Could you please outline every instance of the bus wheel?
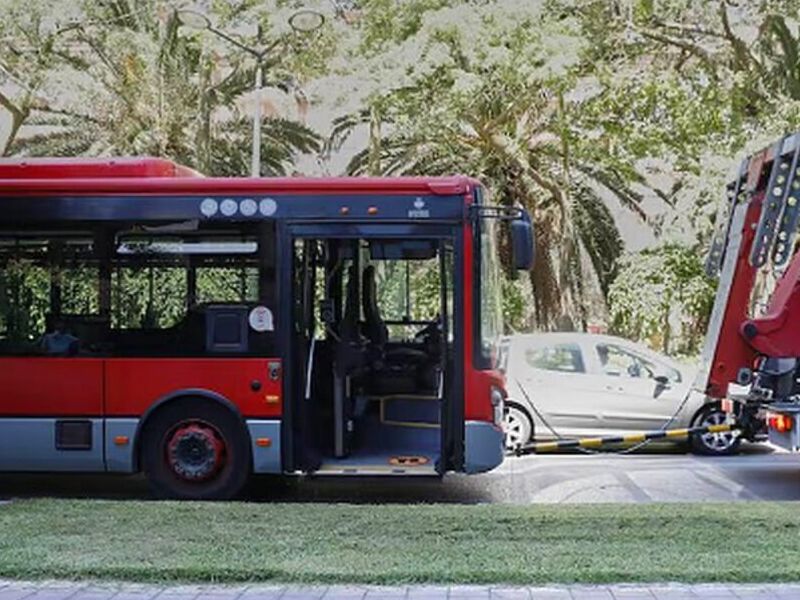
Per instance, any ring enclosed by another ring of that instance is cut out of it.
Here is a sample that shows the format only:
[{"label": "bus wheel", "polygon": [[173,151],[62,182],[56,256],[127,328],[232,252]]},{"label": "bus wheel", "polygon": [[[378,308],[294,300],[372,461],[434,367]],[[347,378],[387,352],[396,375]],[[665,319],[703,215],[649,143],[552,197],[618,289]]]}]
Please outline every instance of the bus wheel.
[{"label": "bus wheel", "polygon": [[222,406],[200,400],[175,402],[158,411],[146,425],[141,442],[144,470],[154,494],[162,498],[209,500],[233,498],[242,490],[250,474],[250,452],[247,433],[237,416]]}]

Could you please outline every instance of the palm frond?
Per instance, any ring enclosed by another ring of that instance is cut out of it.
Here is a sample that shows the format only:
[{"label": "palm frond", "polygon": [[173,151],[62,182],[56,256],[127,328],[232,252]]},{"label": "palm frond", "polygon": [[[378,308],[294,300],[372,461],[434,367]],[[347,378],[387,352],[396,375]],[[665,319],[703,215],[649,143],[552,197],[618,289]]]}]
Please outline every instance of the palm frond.
[{"label": "palm frond", "polygon": [[[320,136],[313,130],[301,123],[287,119],[272,118],[265,120],[262,127],[261,165],[263,175],[284,175],[289,172],[297,155],[304,153],[316,153],[321,145]],[[222,135],[215,136],[211,143],[211,167],[213,175],[242,176],[249,173],[251,144],[251,120],[241,117],[224,123],[221,129]]]},{"label": "palm frond", "polygon": [[273,146],[282,148],[291,153],[303,153],[318,152],[321,147],[322,141],[318,133],[304,124],[289,119],[271,118],[266,120],[262,129],[263,139]]},{"label": "palm frond", "polygon": [[627,181],[623,178],[615,171],[605,169],[596,165],[592,165],[584,163],[578,163],[576,166],[582,173],[609,190],[617,197],[622,205],[635,214],[641,219],[646,222],[648,221],[648,215],[642,207],[642,203],[644,199],[643,195],[630,187]]},{"label": "palm frond", "polygon": [[371,117],[369,109],[364,109],[359,111],[338,117],[334,119],[331,131],[323,146],[322,151],[327,154],[333,151],[338,151],[357,127],[369,123]]},{"label": "palm frond", "polygon": [[34,135],[16,139],[10,149],[10,155],[35,157],[46,156],[78,156],[86,154],[95,142],[97,138],[95,130],[91,129],[79,130],[70,129],[61,131]]},{"label": "palm frond", "polygon": [[610,285],[616,276],[618,262],[624,250],[624,244],[616,225],[613,216],[601,197],[590,186],[577,184],[573,192],[573,206],[576,229],[585,249],[588,254],[598,279],[603,295],[607,296]]}]

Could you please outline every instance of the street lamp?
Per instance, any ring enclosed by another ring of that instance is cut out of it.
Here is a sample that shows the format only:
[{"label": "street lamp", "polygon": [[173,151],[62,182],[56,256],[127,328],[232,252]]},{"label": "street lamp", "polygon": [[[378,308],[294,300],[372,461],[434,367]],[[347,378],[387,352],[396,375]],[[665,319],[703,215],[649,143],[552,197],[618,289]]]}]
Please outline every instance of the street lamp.
[{"label": "street lamp", "polygon": [[288,20],[289,25],[296,31],[303,33],[309,33],[314,31],[323,25],[325,20],[324,15],[316,11],[307,9],[301,9],[292,14]]},{"label": "street lamp", "polygon": [[[263,84],[263,71],[262,64],[267,56],[284,40],[283,36],[279,37],[266,47],[262,48],[256,48],[249,46],[232,36],[214,27],[210,19],[204,14],[191,10],[179,10],[176,14],[182,24],[194,29],[207,30],[254,57],[256,61],[256,68],[254,86],[254,92],[256,98],[253,119],[252,150],[251,177],[260,177],[261,149],[261,126],[262,118],[260,98],[260,94]],[[287,21],[294,31],[302,33],[309,33],[316,30],[324,24],[325,18],[321,13],[307,9],[302,9],[292,14]]]}]

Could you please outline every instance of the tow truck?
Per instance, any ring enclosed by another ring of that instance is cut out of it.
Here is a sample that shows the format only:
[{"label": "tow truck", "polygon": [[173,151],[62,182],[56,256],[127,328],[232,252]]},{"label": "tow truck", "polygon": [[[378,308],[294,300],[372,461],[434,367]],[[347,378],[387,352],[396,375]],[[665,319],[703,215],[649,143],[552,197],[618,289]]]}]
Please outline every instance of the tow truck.
[{"label": "tow truck", "polygon": [[710,319],[695,388],[721,404],[749,440],[767,430],[770,443],[791,451],[800,450],[800,275],[800,253],[795,252],[800,216],[800,132],[785,136],[742,161],[732,181],[726,186],[725,197],[718,210],[714,233],[706,263],[706,273],[719,279],[715,301]]}]

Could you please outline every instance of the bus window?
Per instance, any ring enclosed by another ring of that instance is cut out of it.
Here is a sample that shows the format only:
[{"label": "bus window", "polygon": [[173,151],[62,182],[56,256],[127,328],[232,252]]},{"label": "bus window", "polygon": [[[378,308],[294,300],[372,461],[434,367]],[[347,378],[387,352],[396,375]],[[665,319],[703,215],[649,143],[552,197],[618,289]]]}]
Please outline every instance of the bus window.
[{"label": "bus window", "polygon": [[177,267],[160,267],[152,266],[119,266],[113,270],[111,278],[112,300],[112,328],[119,329],[167,328],[175,325],[185,316],[186,310],[187,282],[186,269]]},{"label": "bus window", "polygon": [[390,339],[398,340],[409,339],[420,327],[420,322],[434,322],[441,310],[440,287],[441,283],[439,257],[415,260],[381,260],[371,261],[376,270],[378,303],[389,330]]},{"label": "bus window", "polygon": [[245,266],[241,267],[205,267],[197,269],[197,303],[224,302],[254,302],[258,300],[258,286],[259,278],[258,269],[254,266]]},{"label": "bus window", "polygon": [[21,232],[0,233],[0,353],[7,355],[22,355],[39,353],[40,342],[57,318],[69,330],[77,334],[82,321],[94,319],[98,316],[99,302],[99,272],[91,234],[64,233],[56,231],[50,236],[41,235],[34,237]]},{"label": "bus window", "polygon": [[24,354],[33,350],[33,345],[38,337],[44,333],[46,317],[49,311],[50,277],[46,267],[30,259],[5,256],[0,272],[0,351],[4,354]]},{"label": "bus window", "polygon": [[[275,243],[269,232],[251,227],[241,231],[228,224],[225,229],[200,226],[186,230],[165,228],[158,231],[137,226],[116,234],[111,278],[112,300],[112,316],[111,353],[117,355],[149,356],[154,355],[191,356],[220,352],[221,346],[209,346],[208,331],[216,331],[214,314],[222,310],[246,316],[257,305],[268,304],[274,293],[274,265],[270,260],[274,253],[261,251],[261,244]],[[240,353],[263,352],[266,337],[271,337],[271,332],[253,331],[237,348]]]},{"label": "bus window", "polygon": [[70,315],[91,315],[99,313],[99,270],[97,265],[84,264],[65,267],[60,273],[61,285],[61,312]]},{"label": "bus window", "polygon": [[182,319],[187,311],[199,305],[214,303],[239,303],[256,302],[259,297],[258,245],[255,237],[242,235],[212,236],[198,232],[190,236],[178,237],[174,235],[122,238],[117,243],[116,270],[113,287],[115,291],[115,326],[119,328],[164,328],[173,326]]}]

